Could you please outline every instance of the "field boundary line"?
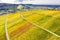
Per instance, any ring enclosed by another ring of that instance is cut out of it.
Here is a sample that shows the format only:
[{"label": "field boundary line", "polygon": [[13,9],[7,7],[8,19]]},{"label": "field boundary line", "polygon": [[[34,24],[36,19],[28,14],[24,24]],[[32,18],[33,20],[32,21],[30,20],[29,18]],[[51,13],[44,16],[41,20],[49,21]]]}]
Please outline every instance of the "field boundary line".
[{"label": "field boundary line", "polygon": [[21,17],[27,21],[40,28],[56,36],[60,38],[60,36],[52,32],[51,31],[44,28],[28,20],[24,17],[23,16],[21,13]]}]

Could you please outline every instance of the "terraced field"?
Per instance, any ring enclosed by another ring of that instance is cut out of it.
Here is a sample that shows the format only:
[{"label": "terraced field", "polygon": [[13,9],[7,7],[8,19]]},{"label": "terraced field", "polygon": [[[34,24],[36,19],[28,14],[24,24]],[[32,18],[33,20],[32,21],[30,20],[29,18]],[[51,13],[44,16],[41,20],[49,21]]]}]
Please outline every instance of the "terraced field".
[{"label": "terraced field", "polygon": [[[29,10],[31,11],[27,11],[21,12],[22,11],[19,12],[7,14],[3,16],[1,17],[4,18],[4,16],[8,15],[7,16],[8,19],[7,20],[8,34],[9,35],[7,39],[9,38],[11,40],[60,40],[60,10]],[[5,21],[0,21],[3,23],[0,23],[1,24],[5,23],[3,22]],[[2,36],[2,32],[0,31],[1,32],[1,36]],[[1,30],[5,31],[3,29],[3,28]],[[6,26],[1,25],[4,27]],[[6,35],[5,39],[7,37]],[[7,17],[5,17],[5,18],[6,18]],[[1,19],[0,18],[0,20],[1,20]],[[3,20],[4,20],[4,19],[3,18]],[[2,39],[2,38],[1,37],[1,39]],[[3,40],[4,40],[4,39],[3,38]]]}]

